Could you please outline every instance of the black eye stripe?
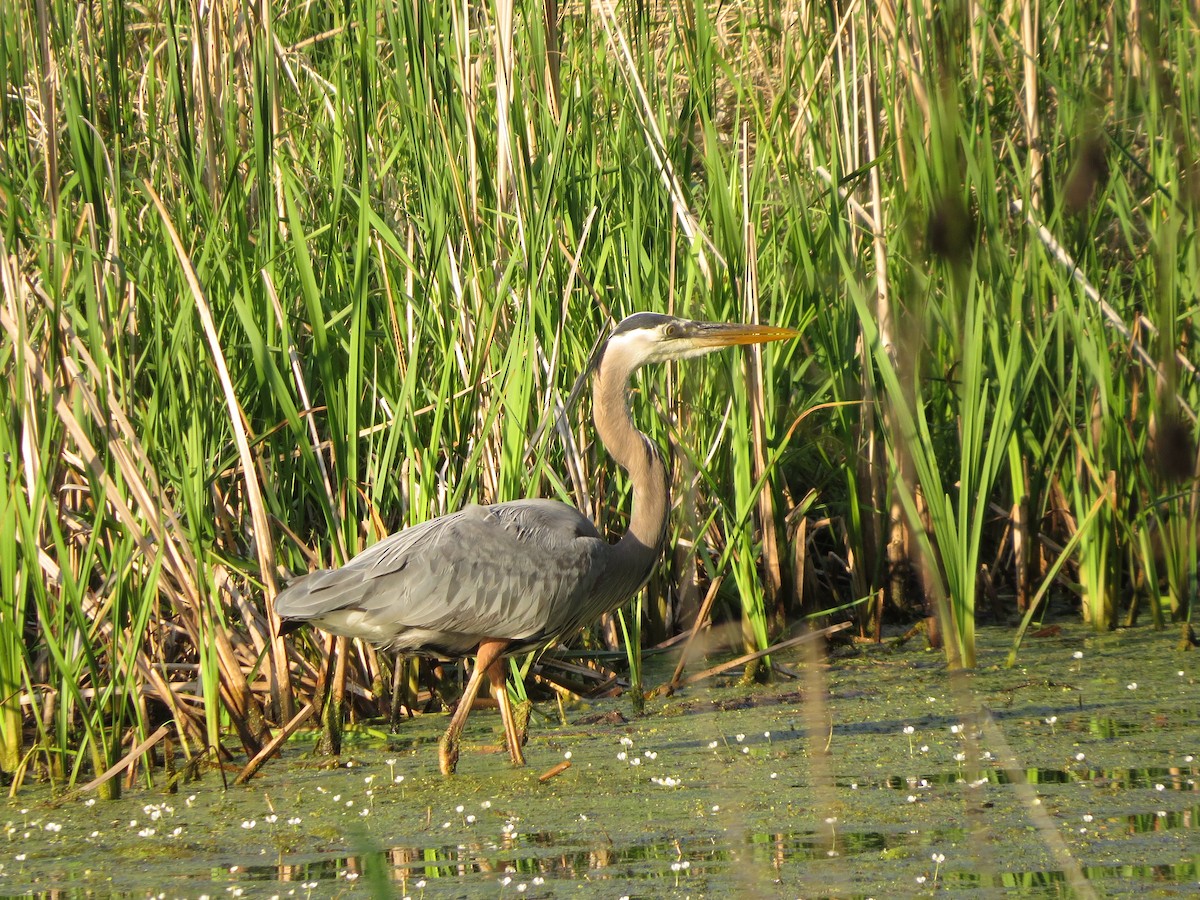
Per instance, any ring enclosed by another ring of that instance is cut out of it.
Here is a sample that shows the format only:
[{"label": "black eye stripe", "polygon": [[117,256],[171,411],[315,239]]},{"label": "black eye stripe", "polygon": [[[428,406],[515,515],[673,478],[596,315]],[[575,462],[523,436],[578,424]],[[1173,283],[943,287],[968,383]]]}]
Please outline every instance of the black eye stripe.
[{"label": "black eye stripe", "polygon": [[634,314],[621,321],[613,331],[613,336],[644,329],[656,329],[668,324],[673,325],[675,320],[670,316],[654,313],[643,312]]}]

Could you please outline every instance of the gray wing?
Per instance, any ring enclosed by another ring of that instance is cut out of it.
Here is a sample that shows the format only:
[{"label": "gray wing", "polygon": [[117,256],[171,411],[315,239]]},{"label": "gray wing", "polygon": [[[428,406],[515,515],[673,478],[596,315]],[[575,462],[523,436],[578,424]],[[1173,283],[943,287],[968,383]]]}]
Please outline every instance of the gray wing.
[{"label": "gray wing", "polygon": [[556,635],[547,632],[559,622],[575,618],[570,612],[593,594],[611,549],[590,521],[568,505],[548,500],[525,500],[488,506],[472,506],[386,537],[338,569],[317,571],[298,580],[277,596],[274,609],[286,621],[307,621],[333,633],[357,637],[403,650],[453,656],[468,653],[485,637],[537,644]]}]

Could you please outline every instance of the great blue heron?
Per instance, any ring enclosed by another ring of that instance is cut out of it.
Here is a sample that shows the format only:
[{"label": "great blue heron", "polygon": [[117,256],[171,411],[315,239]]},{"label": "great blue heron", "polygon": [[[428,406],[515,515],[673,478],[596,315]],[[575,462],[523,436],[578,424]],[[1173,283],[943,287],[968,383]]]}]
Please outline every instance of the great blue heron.
[{"label": "great blue heron", "polygon": [[663,550],[669,511],[667,474],[657,445],[634,427],[629,413],[628,386],[632,374],[642,365],[698,356],[726,346],[767,342],[796,336],[795,330],[770,326],[700,322],[642,312],[622,320],[602,347],[594,365],[593,414],[597,433],[614,460],[628,472],[633,492],[629,531],[613,545],[606,541],[594,524],[569,505],[546,499],[527,499],[485,506],[473,505],[391,535],[365,550],[340,568],[314,572],[294,582],[274,600],[285,631],[309,622],[330,633],[360,638],[402,652],[450,660],[475,654],[475,665],[439,747],[439,767],[446,776],[455,772],[460,734],[486,673],[500,710],[510,757],[515,766],[525,763],[505,683],[503,660],[509,654],[542,647],[574,632],[621,605],[645,583]]}]

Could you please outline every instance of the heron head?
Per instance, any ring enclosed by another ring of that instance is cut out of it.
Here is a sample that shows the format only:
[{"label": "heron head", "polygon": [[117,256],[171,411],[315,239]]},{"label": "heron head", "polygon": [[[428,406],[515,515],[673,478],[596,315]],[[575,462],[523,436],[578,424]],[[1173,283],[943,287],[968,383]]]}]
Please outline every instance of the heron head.
[{"label": "heron head", "polygon": [[627,317],[618,324],[610,336],[604,349],[605,358],[620,359],[630,370],[645,364],[699,356],[727,346],[762,343],[794,337],[800,333],[796,330],[766,325],[696,321],[655,313],[641,312]]}]

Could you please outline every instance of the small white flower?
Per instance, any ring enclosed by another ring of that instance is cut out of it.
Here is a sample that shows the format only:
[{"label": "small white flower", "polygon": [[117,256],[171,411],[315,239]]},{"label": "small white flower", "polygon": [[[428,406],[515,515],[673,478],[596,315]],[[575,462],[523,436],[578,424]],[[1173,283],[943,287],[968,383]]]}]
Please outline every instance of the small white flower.
[{"label": "small white flower", "polygon": [[1073,654],[1073,658],[1077,660],[1082,659],[1084,655],[1082,651],[1075,651]]}]

